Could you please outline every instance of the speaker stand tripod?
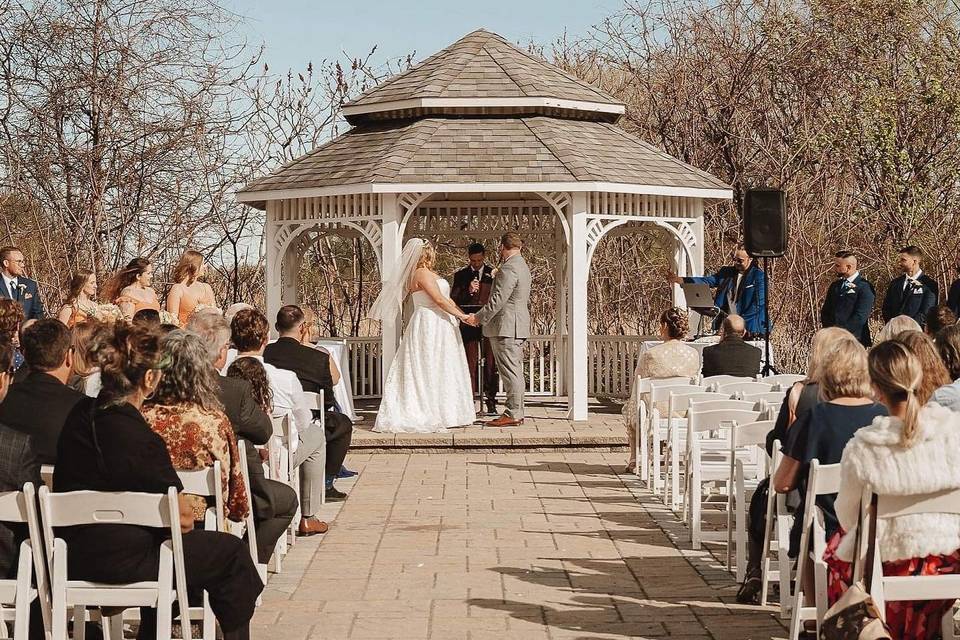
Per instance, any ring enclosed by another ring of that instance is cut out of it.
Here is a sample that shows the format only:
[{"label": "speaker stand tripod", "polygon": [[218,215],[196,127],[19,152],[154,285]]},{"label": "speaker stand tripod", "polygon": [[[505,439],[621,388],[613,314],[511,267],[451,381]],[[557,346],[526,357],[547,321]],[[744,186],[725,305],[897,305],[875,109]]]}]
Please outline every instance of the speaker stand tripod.
[{"label": "speaker stand tripod", "polygon": [[772,289],[769,268],[769,257],[763,257],[763,268],[765,283],[764,289],[765,291],[763,308],[764,320],[764,365],[761,372],[763,376],[776,375],[779,373],[771,362],[770,326],[769,311],[769,300]]}]

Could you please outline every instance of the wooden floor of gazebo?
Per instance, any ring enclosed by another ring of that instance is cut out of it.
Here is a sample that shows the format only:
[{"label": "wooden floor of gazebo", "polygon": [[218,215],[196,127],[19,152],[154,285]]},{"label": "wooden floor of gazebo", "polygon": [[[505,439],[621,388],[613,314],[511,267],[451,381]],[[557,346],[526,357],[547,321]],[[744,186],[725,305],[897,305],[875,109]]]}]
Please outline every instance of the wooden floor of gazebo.
[{"label": "wooden floor of gazebo", "polygon": [[523,426],[504,428],[489,428],[480,425],[451,429],[446,432],[433,434],[384,434],[372,432],[380,400],[357,400],[356,411],[364,419],[355,425],[351,450],[356,452],[409,453],[413,451],[436,451],[446,453],[457,450],[468,452],[482,450],[547,450],[571,448],[614,450],[626,449],[627,442],[620,410],[621,405],[610,400],[591,398],[589,405],[589,421],[585,424],[567,420],[567,398],[533,396],[526,399],[526,416]]}]

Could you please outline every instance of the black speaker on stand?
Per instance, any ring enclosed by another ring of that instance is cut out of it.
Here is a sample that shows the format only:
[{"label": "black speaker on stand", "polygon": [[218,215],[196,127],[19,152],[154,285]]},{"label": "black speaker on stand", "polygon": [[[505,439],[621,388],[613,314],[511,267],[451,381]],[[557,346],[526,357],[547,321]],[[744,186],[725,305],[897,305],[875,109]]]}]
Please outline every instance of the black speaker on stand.
[{"label": "black speaker on stand", "polygon": [[743,233],[745,250],[753,258],[763,258],[763,268],[765,277],[766,291],[764,298],[764,353],[765,363],[762,371],[763,375],[777,374],[777,370],[771,363],[769,303],[772,284],[769,268],[769,259],[782,257],[786,253],[788,241],[788,230],[785,193],[781,190],[761,188],[748,190],[745,195],[743,215]]}]

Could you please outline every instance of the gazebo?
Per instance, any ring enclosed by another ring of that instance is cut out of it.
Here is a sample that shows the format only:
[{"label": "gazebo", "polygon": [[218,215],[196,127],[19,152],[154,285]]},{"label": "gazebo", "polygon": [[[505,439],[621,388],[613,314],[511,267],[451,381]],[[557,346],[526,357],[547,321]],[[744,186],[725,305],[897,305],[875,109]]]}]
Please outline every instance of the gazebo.
[{"label": "gazebo", "polygon": [[[676,270],[681,275],[703,272],[703,201],[732,198],[730,187],[712,176],[659,150],[615,126],[626,106],[602,91],[519,49],[497,34],[478,29],[408,70],[371,89],[344,107],[343,114],[353,129],[248,185],[238,193],[238,200],[266,212],[266,305],[271,318],[283,304],[297,303],[299,263],[309,243],[319,235],[332,233],[365,237],[377,257],[382,281],[388,281],[406,237],[493,238],[508,230],[553,240],[557,252],[556,328],[553,335],[531,338],[528,391],[567,397],[570,420],[587,421],[589,393],[628,391],[637,348],[591,341],[587,324],[587,284],[593,252],[606,234],[631,232],[641,225],[657,225],[672,235]],[[363,394],[375,396],[400,340],[397,329],[384,329],[376,345],[358,341],[350,363],[366,373]],[[682,305],[682,294],[677,287],[673,294]]]}]

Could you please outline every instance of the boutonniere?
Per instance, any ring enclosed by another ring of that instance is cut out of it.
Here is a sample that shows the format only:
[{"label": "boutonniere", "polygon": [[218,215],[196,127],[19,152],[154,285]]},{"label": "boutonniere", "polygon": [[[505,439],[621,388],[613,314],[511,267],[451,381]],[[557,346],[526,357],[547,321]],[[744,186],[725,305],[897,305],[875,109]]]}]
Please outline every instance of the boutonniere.
[{"label": "boutonniere", "polygon": [[17,288],[19,292],[19,295],[22,296],[26,290],[26,285],[22,283],[19,283]]},{"label": "boutonniere", "polygon": [[493,268],[490,274],[491,279],[492,278],[496,278],[499,272],[499,269],[495,268]]}]

